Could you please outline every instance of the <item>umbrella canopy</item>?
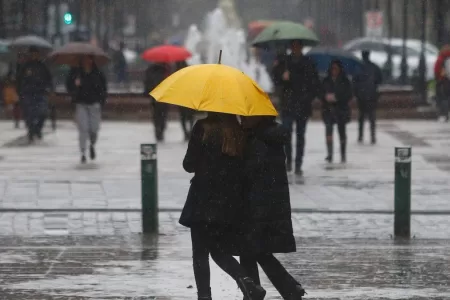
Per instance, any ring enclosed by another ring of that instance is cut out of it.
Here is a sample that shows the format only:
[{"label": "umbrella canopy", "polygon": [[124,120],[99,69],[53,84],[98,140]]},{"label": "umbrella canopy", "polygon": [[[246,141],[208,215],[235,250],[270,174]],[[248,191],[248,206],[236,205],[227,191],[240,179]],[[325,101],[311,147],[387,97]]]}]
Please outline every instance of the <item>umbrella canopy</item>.
[{"label": "umbrella canopy", "polygon": [[329,48],[313,48],[305,55],[313,59],[316,64],[319,73],[324,73],[328,72],[328,68],[333,60],[340,60],[347,74],[353,76],[357,74],[361,70],[363,63],[361,60],[350,52],[341,49]]},{"label": "umbrella canopy", "polygon": [[87,43],[77,42],[72,42],[74,43],[69,43],[58,49],[54,51],[49,55],[49,59],[54,63],[59,64],[74,66],[79,66],[81,57],[85,56],[89,56],[93,57],[94,61],[97,66],[101,66],[108,63],[110,60],[109,56],[100,48],[91,44]]},{"label": "umbrella canopy", "polygon": [[42,38],[37,36],[31,35],[27,35],[29,36],[22,36],[17,38],[13,40],[9,46],[10,49],[20,52],[28,52],[28,51],[30,47],[34,47],[38,48],[41,52],[41,53],[45,53],[49,52],[53,48],[51,44],[49,42]]},{"label": "umbrella canopy", "polygon": [[319,40],[315,33],[306,27],[301,24],[296,23],[287,21],[282,21],[280,22],[276,22],[271,25],[267,27],[256,37],[252,43],[253,46],[263,48],[268,48],[272,44],[288,43],[294,40],[298,40],[302,41],[305,46],[314,46],[318,44]]},{"label": "umbrella canopy", "polygon": [[201,111],[228,113],[244,116],[277,116],[277,112],[266,93],[249,77],[239,70],[226,65],[216,64],[202,64],[184,68],[178,71],[167,78],[150,93],[157,101],[182,106]]},{"label": "umbrella canopy", "polygon": [[191,57],[192,55],[188,50],[183,47],[172,45],[163,45],[154,47],[147,50],[140,56],[147,61],[157,63],[169,63],[174,62],[183,61]]}]

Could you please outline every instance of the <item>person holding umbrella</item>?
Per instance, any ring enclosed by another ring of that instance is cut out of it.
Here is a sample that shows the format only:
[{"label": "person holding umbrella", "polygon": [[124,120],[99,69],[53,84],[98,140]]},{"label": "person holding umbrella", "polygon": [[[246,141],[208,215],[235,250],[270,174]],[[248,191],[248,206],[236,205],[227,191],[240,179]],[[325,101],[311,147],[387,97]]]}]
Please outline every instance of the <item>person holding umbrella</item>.
[{"label": "person holding umbrella", "polygon": [[[208,112],[208,118],[198,121],[194,126],[183,165],[187,172],[195,173],[179,223],[191,229],[194,273],[196,280],[199,300],[211,300],[209,262],[208,258],[209,254],[217,264],[237,282],[246,299],[251,300],[263,300],[266,292],[250,278],[232,255],[236,252],[240,252],[242,233],[246,223],[245,216],[247,203],[243,194],[243,153],[245,136],[238,123],[235,115],[264,115],[277,116],[276,111],[267,95],[254,81],[239,70],[228,66],[207,64],[187,67],[169,77],[150,93],[158,101]],[[209,88],[198,88],[200,83],[202,87],[207,84]]]},{"label": "person holding umbrella", "polygon": [[[282,85],[281,106],[281,113],[283,126],[291,133],[293,132],[293,125],[296,124],[296,146],[295,169],[295,175],[303,176],[302,168],[305,144],[305,136],[307,123],[312,113],[312,101],[319,95],[320,87],[320,83],[318,73],[314,64],[311,59],[303,55],[303,43],[297,39],[291,42],[291,49],[292,53],[282,62],[276,62],[274,67],[273,78]],[[286,163],[288,172],[292,171],[292,161],[293,157],[292,150],[292,139],[290,138],[286,145],[286,151],[287,159]]]},{"label": "person holding umbrella", "polygon": [[21,68],[17,78],[17,85],[22,109],[28,130],[28,139],[30,143],[33,142],[34,138],[42,139],[42,129],[47,115],[48,107],[48,101],[47,97],[49,92],[53,89],[52,78],[50,71],[45,64],[41,60],[39,48],[32,45],[29,49],[29,56],[28,60]]},{"label": "person holding umbrella", "polygon": [[[180,116],[180,120],[183,132],[184,132],[185,139],[187,142],[190,138],[192,129],[194,125],[194,111],[191,109],[183,107],[179,107]],[[188,66],[185,60],[180,62],[176,62],[175,65],[177,71],[178,71]]]},{"label": "person holding umbrella", "polygon": [[98,133],[100,128],[102,109],[106,101],[107,93],[107,84],[105,76],[98,66],[108,63],[110,59],[102,49],[87,43],[73,42],[64,46],[50,54],[49,58],[52,62],[71,66],[71,69],[66,80],[66,88],[72,98],[72,102],[76,105],[75,118],[79,133],[79,144],[82,164],[87,163],[86,154],[88,141],[90,142],[89,149],[89,155],[91,160],[95,160],[97,155],[95,147],[98,139]]},{"label": "person holding umbrella", "polygon": [[333,161],[333,127],[335,123],[337,125],[340,141],[341,160],[342,164],[346,162],[346,145],[347,141],[346,128],[347,123],[350,121],[351,115],[349,103],[353,96],[351,83],[344,70],[340,60],[335,60],[331,62],[327,76],[323,81],[322,86],[323,91],[322,100],[322,115],[326,130],[326,136],[327,154],[326,161],[330,163]]},{"label": "person holding umbrella", "polygon": [[[189,51],[182,47],[173,45],[161,45],[150,48],[141,54],[142,59],[151,63],[145,72],[144,85],[144,93],[147,95],[172,73],[171,65],[169,64],[176,63],[176,71],[187,66],[184,61],[193,55]],[[155,134],[157,141],[164,141],[164,133],[166,126],[166,121],[169,107],[166,103],[156,102],[151,96],[152,100],[154,125],[155,129]],[[182,115],[182,124],[186,139],[188,139],[189,133],[185,127],[185,123],[183,119],[184,114],[180,111]]]}]

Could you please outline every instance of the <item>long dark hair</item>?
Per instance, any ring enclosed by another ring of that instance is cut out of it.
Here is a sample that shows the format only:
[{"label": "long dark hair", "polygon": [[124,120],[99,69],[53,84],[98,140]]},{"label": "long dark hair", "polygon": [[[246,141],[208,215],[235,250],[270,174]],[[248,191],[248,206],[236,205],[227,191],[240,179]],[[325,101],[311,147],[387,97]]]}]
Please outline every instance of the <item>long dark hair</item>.
[{"label": "long dark hair", "polygon": [[209,113],[207,118],[208,122],[205,123],[204,129],[203,142],[206,142],[214,138],[220,137],[222,145],[222,153],[234,157],[242,157],[243,155],[245,140],[245,136],[244,132],[240,126],[235,115],[226,114],[220,113]]}]

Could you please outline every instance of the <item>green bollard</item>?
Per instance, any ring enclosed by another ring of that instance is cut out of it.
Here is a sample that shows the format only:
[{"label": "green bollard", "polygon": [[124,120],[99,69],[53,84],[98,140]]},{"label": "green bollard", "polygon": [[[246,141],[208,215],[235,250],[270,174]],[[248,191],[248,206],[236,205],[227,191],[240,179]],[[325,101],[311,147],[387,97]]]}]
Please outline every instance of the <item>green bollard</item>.
[{"label": "green bollard", "polygon": [[394,228],[394,237],[405,238],[409,239],[411,234],[411,154],[412,150],[411,147],[395,147],[395,205]]},{"label": "green bollard", "polygon": [[142,227],[143,233],[158,233],[158,194],[157,171],[157,144],[141,144],[141,196],[142,210],[141,208],[142,216]]}]

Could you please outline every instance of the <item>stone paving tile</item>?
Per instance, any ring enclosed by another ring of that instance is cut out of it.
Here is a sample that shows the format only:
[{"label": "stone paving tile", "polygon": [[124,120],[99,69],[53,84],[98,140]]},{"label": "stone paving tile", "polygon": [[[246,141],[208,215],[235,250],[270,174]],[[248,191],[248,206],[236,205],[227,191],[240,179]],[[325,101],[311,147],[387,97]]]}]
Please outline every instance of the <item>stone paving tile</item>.
[{"label": "stone paving tile", "polygon": [[[140,143],[153,141],[151,124],[145,123],[121,122],[104,122],[99,143],[99,161],[83,166],[78,165],[77,139],[75,126],[70,122],[62,122],[56,132],[48,132],[42,142],[32,146],[22,147],[0,147],[0,156],[5,157],[0,162],[0,208],[18,208],[87,209],[91,208],[140,209],[140,169],[138,148]],[[337,163],[330,167],[323,162],[325,149],[323,139],[323,123],[314,121],[308,126],[305,162],[305,184],[291,184],[292,207],[296,209],[335,210],[393,210],[393,194],[394,166],[393,147],[408,144],[409,139],[424,140],[428,146],[414,146],[413,151],[412,210],[450,210],[450,201],[446,201],[450,191],[450,173],[445,171],[446,161],[429,159],[447,154],[446,138],[450,141],[450,131],[442,123],[414,121],[381,121],[377,146],[359,145],[353,141],[357,130],[355,122],[349,125],[349,163],[344,167]],[[167,141],[159,146],[159,208],[179,210],[183,207],[191,176],[182,170],[181,163],[187,145],[183,141],[179,123],[169,123]],[[22,132],[12,129],[9,122],[0,122],[0,145]],[[401,139],[392,134],[392,130],[403,134]]]},{"label": "stone paving tile", "polygon": [[[189,233],[185,232],[174,236],[146,236],[136,235],[109,238],[95,237],[15,238],[0,238],[0,295],[7,300],[30,299],[168,299],[174,300],[195,299],[195,286],[192,269]],[[380,300],[392,299],[403,300],[448,299],[450,295],[449,242],[440,240],[412,241],[379,241],[368,239],[344,239],[298,238],[298,252],[278,257],[283,264],[308,290],[308,299]],[[235,283],[212,263],[211,282],[214,299],[242,299]],[[261,283],[268,291],[267,300],[281,299],[263,274]]]},{"label": "stone paving tile", "polygon": [[[140,233],[142,229],[141,217],[139,213],[120,212],[87,212],[65,213],[51,212],[53,213],[0,213],[0,236],[53,236],[80,235],[123,236]],[[393,216],[376,214],[351,214],[293,213],[292,217],[295,234],[305,238],[368,238],[384,240],[392,238],[393,230]],[[412,237],[418,239],[450,239],[450,218],[445,215],[413,215],[411,227]],[[174,236],[188,231],[178,224],[179,213],[159,212],[159,234]]]}]

